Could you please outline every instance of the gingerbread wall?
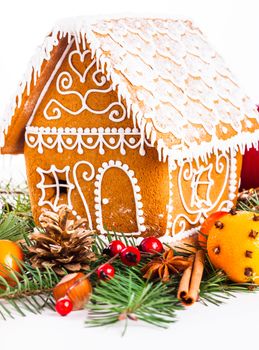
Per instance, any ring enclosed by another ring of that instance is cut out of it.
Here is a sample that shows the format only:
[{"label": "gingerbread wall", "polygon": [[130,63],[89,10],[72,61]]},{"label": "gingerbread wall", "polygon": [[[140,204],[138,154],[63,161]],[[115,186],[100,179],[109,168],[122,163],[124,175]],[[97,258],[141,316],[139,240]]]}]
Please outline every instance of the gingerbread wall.
[{"label": "gingerbread wall", "polygon": [[170,207],[173,208],[173,215],[169,217],[168,225],[171,229],[172,235],[189,230],[202,224],[205,218],[215,211],[226,210],[230,210],[235,203],[238,190],[242,161],[242,154],[233,152],[220,153],[219,152],[210,156],[209,158],[203,161],[199,159],[191,161],[183,160],[178,166],[171,164],[170,169],[170,200],[169,198]]},{"label": "gingerbread wall", "polygon": [[50,80],[46,85],[26,129],[24,150],[27,166],[28,179],[34,217],[36,222],[42,207],[47,206],[56,211],[61,204],[66,204],[73,208],[73,214],[77,217],[87,217],[90,227],[102,232],[108,230],[146,235],[173,235],[200,225],[211,212],[232,207],[237,190],[242,156],[238,153],[215,154],[206,160],[186,161],[173,163],[172,159],[165,163],[158,160],[157,150],[149,144],[145,136],[134,123],[131,110],[127,110],[125,101],[120,98],[98,66],[89,49],[78,46],[73,42],[65,51]]},{"label": "gingerbread wall", "polygon": [[66,203],[73,207],[74,216],[88,216],[90,226],[100,231],[107,229],[119,232],[140,232],[144,235],[149,233],[160,235],[165,233],[167,221],[167,208],[169,193],[168,165],[158,161],[156,149],[151,147],[134,123],[130,111],[125,108],[125,102],[120,99],[96,64],[89,49],[77,48],[73,42],[68,48],[64,60],[57,71],[53,73],[52,79],[46,87],[27,127],[26,135],[25,154],[33,214],[37,221],[42,206],[50,206],[55,210],[62,204]]}]

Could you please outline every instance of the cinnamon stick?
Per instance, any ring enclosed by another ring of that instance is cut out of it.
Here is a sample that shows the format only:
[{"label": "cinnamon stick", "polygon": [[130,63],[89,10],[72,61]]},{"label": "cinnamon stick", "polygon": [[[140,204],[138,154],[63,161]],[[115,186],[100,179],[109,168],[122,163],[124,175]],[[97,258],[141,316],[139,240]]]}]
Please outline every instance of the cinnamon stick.
[{"label": "cinnamon stick", "polygon": [[194,256],[195,255],[191,255],[188,260],[190,261],[190,264],[188,268],[186,269],[185,270],[180,281],[180,282],[178,290],[177,297],[180,300],[184,300],[186,297],[188,293],[190,284],[191,276],[193,268]]},{"label": "cinnamon stick", "polygon": [[204,263],[205,255],[203,250],[198,250],[195,255],[194,262],[190,266],[190,267],[186,269],[183,275],[179,285],[178,296],[179,300],[181,300],[184,305],[191,305],[197,301],[204,268]]}]

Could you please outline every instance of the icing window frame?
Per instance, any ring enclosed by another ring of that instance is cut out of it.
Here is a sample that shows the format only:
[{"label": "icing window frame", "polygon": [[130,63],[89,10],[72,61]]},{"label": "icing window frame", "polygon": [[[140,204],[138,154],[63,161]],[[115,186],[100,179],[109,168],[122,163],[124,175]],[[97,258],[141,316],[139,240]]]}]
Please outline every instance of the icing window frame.
[{"label": "icing window frame", "polygon": [[[62,169],[58,169],[55,165],[51,165],[49,169],[45,170],[37,166],[36,172],[37,171],[41,178],[40,182],[38,183],[36,187],[41,190],[41,196],[37,204],[40,206],[48,205],[54,211],[58,211],[61,207],[66,206],[70,209],[72,209],[71,194],[72,190],[76,187],[74,184],[70,182],[69,177],[70,167],[66,166]],[[52,196],[48,199],[47,192],[48,189],[53,189],[54,191]],[[53,181],[50,183],[46,183],[47,178]],[[67,201],[60,203],[61,198]],[[65,178],[65,180],[62,179]]]}]

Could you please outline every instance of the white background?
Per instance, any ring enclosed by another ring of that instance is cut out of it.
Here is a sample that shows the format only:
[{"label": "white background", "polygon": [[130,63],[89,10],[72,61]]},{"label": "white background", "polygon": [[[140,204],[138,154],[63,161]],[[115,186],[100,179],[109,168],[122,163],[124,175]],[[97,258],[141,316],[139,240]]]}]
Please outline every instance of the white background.
[{"label": "white background", "polygon": [[[34,52],[35,47],[41,43],[44,37],[50,30],[56,20],[63,17],[83,15],[100,15],[112,13],[143,13],[175,15],[191,18],[198,24],[238,78],[245,91],[259,104],[259,2],[255,0],[148,0],[45,0],[1,0],[0,5],[0,36],[1,40],[0,57],[0,118],[3,114],[5,106],[13,93],[30,57]],[[122,330],[120,326],[103,329],[83,329],[84,312],[75,313],[66,318],[61,318],[51,312],[41,317],[18,318],[14,321],[0,322],[0,350],[15,349],[103,349],[171,349],[233,349],[258,348],[259,306],[259,295],[238,296],[220,308],[212,306],[207,308],[198,304],[184,312],[179,312],[179,322],[170,327],[168,331],[161,331],[154,328],[136,324],[130,327],[128,334],[123,338],[119,337]],[[16,158],[11,163],[9,158],[0,161],[0,180],[11,176],[20,182],[23,178],[23,161]]]}]

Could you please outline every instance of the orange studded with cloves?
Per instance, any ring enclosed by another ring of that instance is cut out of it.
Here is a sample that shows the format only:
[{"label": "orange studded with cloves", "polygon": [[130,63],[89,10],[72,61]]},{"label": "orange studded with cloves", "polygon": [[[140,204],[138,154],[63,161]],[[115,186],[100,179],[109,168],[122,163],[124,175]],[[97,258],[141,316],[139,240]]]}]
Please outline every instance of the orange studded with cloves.
[{"label": "orange studded with cloves", "polygon": [[259,285],[259,215],[250,212],[242,211],[237,211],[235,215],[228,214],[222,217],[218,223],[211,228],[208,235],[207,248],[209,257],[214,267],[225,271],[225,272],[232,281],[241,283],[246,282],[253,282]]}]

